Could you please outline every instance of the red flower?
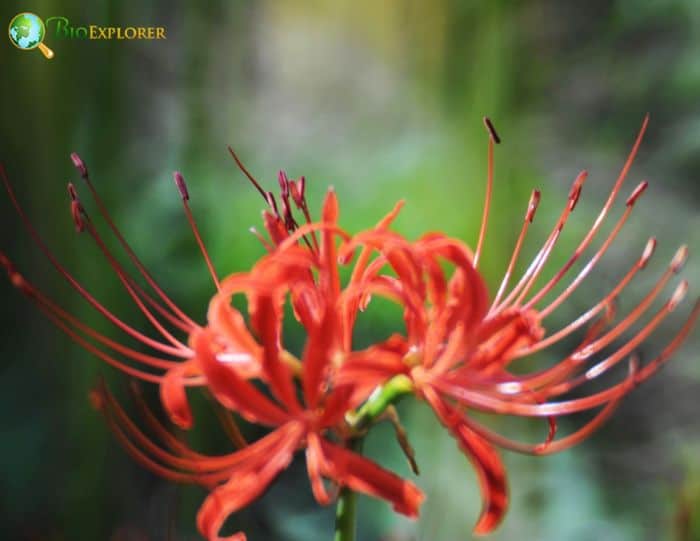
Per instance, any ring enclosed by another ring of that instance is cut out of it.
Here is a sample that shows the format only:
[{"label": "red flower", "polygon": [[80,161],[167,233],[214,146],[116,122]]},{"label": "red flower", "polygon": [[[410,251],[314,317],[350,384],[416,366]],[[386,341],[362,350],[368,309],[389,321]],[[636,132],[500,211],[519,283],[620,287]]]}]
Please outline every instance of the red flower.
[{"label": "red flower", "polygon": [[[688,284],[682,280],[662,307],[632,338],[592,365],[588,362],[637,322],[685,260],[688,250],[682,246],[655,286],[633,310],[612,327],[615,300],[637,272],[644,268],[652,255],[657,241],[650,239],[639,258],[611,292],[563,329],[547,334],[542,322],[572,294],[609,248],[648,183],[642,182],[627,199],[625,211],[605,240],[563,291],[545,305],[545,297],[560,283],[594,239],[616,199],[632,163],[647,124],[646,119],[632,151],[597,219],[564,266],[539,290],[531,292],[577,202],[587,176],[584,171],[575,180],[569,197],[552,231],[518,283],[505,294],[526,233],[533,218],[541,194],[533,192],[516,246],[499,290],[491,302],[477,267],[486,229],[493,174],[493,144],[499,140],[489,121],[489,169],[486,204],[477,250],[474,254],[460,241],[438,234],[429,234],[413,244],[390,232],[370,232],[358,235],[341,249],[341,257],[363,243],[379,253],[363,279],[374,279],[374,273],[388,264],[397,276],[383,281],[405,308],[406,338],[351,355],[343,366],[336,382],[364,381],[368,390],[401,373],[412,380],[417,394],[430,404],[439,419],[451,432],[478,472],[485,503],[474,532],[486,533],[494,529],[503,517],[508,501],[505,469],[493,445],[531,454],[547,454],[568,448],[588,436],[607,419],[629,391],[655,373],[687,337],[700,312],[698,303],[680,330],[657,357],[640,367],[634,351],[684,298]],[[497,434],[468,415],[470,409],[499,414],[548,418],[550,427],[546,440],[537,446],[516,442]],[[539,352],[577,331],[590,321],[595,321],[579,345],[566,358],[544,370],[523,375],[509,370],[513,361]],[[605,373],[629,356],[629,374],[620,382],[581,398],[556,399]],[[556,417],[594,409],[599,410],[593,419],[569,436],[554,442]],[[455,269],[448,278],[440,262],[449,262]]]},{"label": "red flower", "polygon": [[[186,429],[193,425],[185,388],[205,384],[221,404],[252,422],[272,427],[273,431],[262,439],[231,454],[214,458],[198,454],[178,442],[148,411],[144,414],[167,450],[146,436],[127,416],[103,385],[92,394],[93,403],[104,412],[115,435],[135,459],[156,473],[174,480],[200,483],[213,489],[198,513],[198,529],[209,539],[220,539],[219,532],[227,517],[259,496],[289,463],[297,449],[305,449],[309,476],[316,500],[325,504],[331,501],[322,479],[389,501],[397,512],[414,517],[424,496],[416,486],[338,444],[353,436],[344,416],[359,404],[355,385],[335,385],[331,376],[350,349],[354,316],[359,304],[342,305],[335,237],[350,238],[337,227],[338,206],[334,192],[327,193],[320,222],[311,223],[304,195],[304,179],[291,182],[280,172],[282,215],[272,194],[261,191],[273,211],[264,213],[265,225],[274,246],[249,272],[218,279],[188,207],[189,193],[180,173],[173,175],[188,217],[218,291],[210,303],[207,327],[200,327],[184,315],[155,283],[114,225],[96,193],[81,160],[72,156],[106,220],[136,267],[160,299],[146,293],[109,252],[87,214],[73,186],[69,185],[72,215],[78,231],[88,231],[114,269],[128,293],[165,341],[155,341],[124,323],[95,300],[57,261],[22,211],[3,172],[3,178],[11,199],[33,238],[62,276],[104,316],[126,333],[159,352],[180,357],[181,361],[146,355],[111,340],[67,313],[21,276],[4,254],[1,259],[14,285],[21,289],[69,336],[108,363],[139,379],[161,384],[161,399],[173,422]],[[282,347],[283,303],[287,295],[309,338],[300,362]],[[242,314],[230,305],[233,294],[246,294],[252,334]],[[166,372],[158,375],[129,365],[97,345],[105,346],[131,360]],[[301,227],[294,221],[290,207],[290,196],[309,222]],[[164,321],[189,334],[188,345],[181,342],[165,328]],[[248,381],[251,377],[262,380],[269,389],[271,398]],[[396,214],[398,207],[374,229],[382,232]],[[302,380],[299,397],[294,378]],[[231,539],[244,539],[242,533]]]},{"label": "red flower", "polygon": [[[321,504],[328,504],[332,499],[324,485],[323,479],[391,502],[396,511],[414,517],[423,498],[418,488],[330,439],[341,441],[348,437],[345,415],[359,404],[353,384],[336,386],[332,379],[333,363],[344,357],[342,311],[339,305],[340,289],[334,236],[342,233],[337,227],[337,201],[333,192],[329,192],[323,209],[323,221],[299,230],[296,236],[320,229],[319,252],[299,247],[294,236],[280,240],[278,248],[255,265],[250,272],[230,276],[221,282],[220,291],[210,303],[208,327],[192,334],[193,370],[204,375],[208,388],[222,405],[254,423],[275,428],[272,432],[260,440],[228,456],[215,459],[198,456],[187,461],[165,453],[135,428],[107,392],[98,393],[96,402],[106,414],[112,428],[127,449],[144,465],[173,479],[189,480],[209,485],[222,484],[213,489],[198,513],[199,531],[209,539],[220,539],[219,532],[227,517],[259,496],[282,470],[288,466],[296,450],[305,448],[307,467],[314,495]],[[284,299],[291,296],[295,311],[306,331],[308,338],[301,361],[290,360],[291,354],[284,350],[281,337]],[[164,393],[173,410],[190,419],[184,388],[175,381]],[[246,364],[256,364],[255,375],[269,387],[271,397],[261,391],[242,374],[238,360],[246,356]],[[246,294],[251,326],[259,340],[254,339],[240,313],[230,306],[234,294]],[[301,380],[301,398],[296,394],[295,371]],[[152,456],[148,458],[134,443],[138,444]],[[163,472],[159,462],[171,468]],[[316,281],[312,274],[312,269],[319,273]]]},{"label": "red flower", "polygon": [[[71,212],[78,231],[87,231],[107,258],[127,292],[161,337],[155,340],[121,321],[89,294],[57,261],[24,215],[2,170],[3,183],[32,237],[61,275],[100,313],[127,334],[156,352],[148,355],[107,338],[61,308],[19,274],[9,259],[0,252],[0,260],[14,284],[33,300],[69,336],[108,363],[137,378],[160,384],[162,401],[172,420],[184,429],[193,425],[186,387],[206,385],[220,404],[254,423],[272,428],[267,436],[229,455],[210,457],[193,452],[168,433],[147,410],[143,413],[165,448],[146,436],[127,416],[103,386],[92,397],[127,450],[141,463],[167,478],[204,484],[212,490],[198,514],[199,530],[210,539],[217,539],[226,517],[258,497],[289,463],[297,450],[304,449],[313,493],[321,504],[331,501],[323,479],[390,501],[397,511],[414,517],[424,496],[416,487],[343,446],[367,426],[354,422],[368,406],[385,399],[381,388],[390,381],[400,381],[431,405],[441,423],[448,428],[478,473],[485,503],[474,531],[488,533],[500,523],[508,504],[506,472],[494,446],[535,454],[549,454],[580,442],[604,422],[630,390],[653,375],[682,343],[700,314],[698,303],[682,327],[658,356],[641,367],[633,352],[676,307],[688,291],[683,280],[656,314],[631,338],[602,358],[598,355],[639,321],[686,259],[687,249],[682,246],[654,287],[630,313],[613,325],[615,300],[653,255],[656,241],[650,238],[639,258],[608,294],[565,328],[547,334],[543,323],[575,291],[610,247],[648,184],[643,182],[628,196],[623,214],[581,270],[553,299],[548,299],[595,239],[621,190],[645,130],[646,119],[630,155],[600,213],[567,262],[539,290],[534,288],[579,198],[587,176],[583,171],[575,180],[560,217],[520,280],[508,290],[524,239],[539,203],[539,191],[533,191],[516,245],[500,287],[491,300],[478,267],[485,238],[493,180],[493,151],[499,138],[487,119],[489,133],[487,194],[482,224],[475,252],[459,241],[433,232],[412,243],[388,229],[402,205],[401,201],[375,228],[350,236],[338,227],[338,203],[332,190],[326,197],[320,221],[312,222],[304,194],[305,178],[292,181],[281,171],[279,204],[231,154],[270,207],[262,216],[270,241],[258,235],[269,252],[249,272],[218,279],[188,206],[189,194],[181,174],[174,175],[187,216],[218,291],[210,303],[206,327],[197,325],[170,300],[142,265],[115,226],[96,193],[81,159],[72,156],[102,215],[151,291],[142,288],[107,249],[73,187],[69,185]],[[357,316],[375,294],[397,301],[404,310],[405,332],[362,350],[353,349],[353,330]],[[469,415],[470,410],[548,419],[548,436],[537,446],[513,441],[484,426]],[[578,346],[565,358],[545,370],[524,374],[511,370],[511,363],[545,349],[588,325],[592,323]],[[287,299],[308,337],[300,360],[285,349],[281,336]],[[582,397],[566,398],[566,394],[609,371],[629,357],[629,371],[622,381]],[[556,417],[596,409],[595,417],[572,434],[555,441]],[[247,297],[247,318],[230,304],[234,294]],[[353,264],[349,282],[342,287],[338,266]],[[305,223],[295,221],[292,206],[303,214]],[[187,333],[187,342],[175,336],[174,331]]]},{"label": "red flower", "polygon": [[[340,485],[389,500],[398,512],[414,517],[423,496],[415,486],[381,469],[366,459],[334,444],[326,438],[327,431],[343,438],[346,413],[359,405],[353,384],[341,386],[335,384],[332,374],[348,353],[352,331],[352,310],[343,305],[336,251],[335,235],[347,236],[337,226],[338,208],[334,192],[330,191],[324,203],[321,222],[300,227],[281,220],[269,214],[268,229],[277,247],[248,273],[231,276],[222,282],[221,290],[210,303],[208,332],[234,343],[245,330],[242,320],[231,306],[231,297],[238,292],[247,296],[251,325],[263,346],[257,350],[261,379],[266,382],[275,400],[266,397],[217,356],[216,339],[206,339],[206,333],[195,338],[196,357],[206,378],[210,389],[222,404],[252,422],[278,427],[275,432],[297,425],[299,430],[290,432],[283,440],[293,450],[305,443],[308,470],[315,496],[321,504],[330,501],[320,477],[325,476]],[[301,361],[297,366],[301,382],[302,399],[298,400],[291,367],[282,357],[288,354],[282,346],[283,302],[289,294],[297,318],[304,327],[308,337]],[[211,495],[200,512],[199,528],[210,533],[233,508],[227,504],[225,495],[238,484],[231,481]],[[313,248],[306,249],[298,245],[299,238],[314,233]],[[376,229],[381,230],[386,225],[384,220]],[[281,459],[280,469],[289,462]],[[320,230],[320,241],[314,236]]]}]

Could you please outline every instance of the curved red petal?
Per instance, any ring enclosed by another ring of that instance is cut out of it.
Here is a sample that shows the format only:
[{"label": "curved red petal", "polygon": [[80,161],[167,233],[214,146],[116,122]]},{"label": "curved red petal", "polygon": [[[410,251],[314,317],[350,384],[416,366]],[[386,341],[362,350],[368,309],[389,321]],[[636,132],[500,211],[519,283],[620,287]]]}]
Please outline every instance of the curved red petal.
[{"label": "curved red petal", "polygon": [[306,461],[309,478],[311,483],[312,491],[317,502],[322,505],[328,505],[332,499],[326,490],[322,476],[323,453],[321,448],[320,437],[315,433],[308,433],[307,438]]},{"label": "curved red petal", "polygon": [[190,429],[193,424],[193,420],[191,411],[186,394],[184,380],[185,376],[197,375],[198,371],[194,370],[196,366],[196,359],[185,362],[170,370],[166,373],[160,386],[160,394],[163,405],[168,415],[172,422],[181,428],[186,429]]},{"label": "curved red petal", "polygon": [[296,392],[292,378],[292,374],[287,364],[280,361],[279,355],[280,351],[280,325],[282,314],[282,307],[271,295],[259,295],[256,302],[256,311],[253,318],[253,323],[258,333],[263,347],[262,366],[270,388],[277,399],[291,412],[299,412],[301,409],[296,396]]},{"label": "curved red petal", "polygon": [[489,443],[470,428],[463,420],[459,412],[453,409],[448,403],[443,400],[431,388],[425,388],[424,393],[426,398],[436,413],[441,422],[446,426],[457,440],[460,448],[471,462],[475,469],[479,478],[482,494],[483,504],[480,516],[474,528],[474,533],[483,534],[491,532],[499,525],[505,514],[508,504],[508,493],[505,468],[497,452]]},{"label": "curved red petal", "polygon": [[395,511],[413,518],[417,517],[419,508],[424,498],[422,491],[412,483],[382,468],[370,460],[321,438],[320,442],[323,453],[322,471],[324,475],[341,485],[376,498],[383,499],[391,503]]},{"label": "curved red petal", "polygon": [[198,360],[207,380],[209,387],[219,402],[226,407],[237,411],[249,421],[269,425],[279,425],[289,420],[289,415],[250,383],[238,375],[236,371],[218,360],[212,350],[210,332],[204,331],[194,336],[193,344]]},{"label": "curved red petal", "polygon": [[211,492],[202,505],[197,515],[197,525],[200,533],[210,541],[243,541],[247,538],[240,532],[231,536],[221,537],[219,533],[227,518],[233,513],[244,507],[260,496],[279,473],[287,467],[291,461],[296,448],[303,436],[303,428],[300,424],[293,422],[277,429],[273,434],[277,434],[278,440],[276,448],[261,452],[256,459],[242,464],[238,470],[234,472],[226,483]]}]

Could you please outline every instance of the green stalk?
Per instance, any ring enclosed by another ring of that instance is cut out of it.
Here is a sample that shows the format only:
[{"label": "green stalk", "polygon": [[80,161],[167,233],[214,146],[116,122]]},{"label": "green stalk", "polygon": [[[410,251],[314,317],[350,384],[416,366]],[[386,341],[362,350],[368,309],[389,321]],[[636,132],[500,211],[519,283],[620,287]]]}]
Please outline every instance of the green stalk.
[{"label": "green stalk", "polygon": [[[356,514],[357,498],[356,493],[347,487],[343,487],[340,492],[336,506],[336,515],[334,541],[355,541],[356,531]],[[359,453],[362,447],[362,439],[354,439],[349,442],[349,448]]]},{"label": "green stalk", "polygon": [[[393,378],[373,392],[369,399],[355,412],[348,412],[346,419],[351,428],[360,431],[365,429],[385,411],[387,407],[398,401],[404,396],[412,392],[413,385],[410,379],[404,375],[398,375]],[[356,531],[356,514],[357,498],[355,492],[347,487],[342,487],[337,502],[334,541],[355,541]],[[348,441],[348,447],[357,453],[361,453],[363,440],[363,436],[359,436]]]}]

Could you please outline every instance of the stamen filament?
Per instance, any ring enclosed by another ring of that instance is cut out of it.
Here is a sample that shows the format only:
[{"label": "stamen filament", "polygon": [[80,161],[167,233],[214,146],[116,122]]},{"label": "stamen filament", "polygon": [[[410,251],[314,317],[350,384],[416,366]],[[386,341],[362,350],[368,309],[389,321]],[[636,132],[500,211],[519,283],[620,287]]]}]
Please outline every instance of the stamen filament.
[{"label": "stamen filament", "polygon": [[175,172],[173,175],[174,180],[180,192],[185,214],[197,243],[204,258],[210,274],[218,291],[221,290],[219,279],[208,252],[202,239],[194,217],[189,206],[189,194],[183,177],[180,172]]},{"label": "stamen filament", "polygon": [[3,167],[0,163],[0,175],[13,205],[32,239],[37,246],[44,254],[61,276],[92,306],[108,320],[127,334],[147,345],[165,353],[177,356],[186,357],[190,354],[185,350],[170,347],[146,336],[125,323],[108,310],[100,303],[60,264],[31,223],[19,203],[10,184]]},{"label": "stamen filament", "polygon": [[524,240],[530,225],[534,219],[535,213],[539,204],[540,198],[540,192],[537,190],[533,190],[530,199],[524,221],[514,249],[508,266],[493,302],[492,301],[490,314],[498,304],[507,286],[520,253],[522,246]]},{"label": "stamen filament", "polygon": [[[554,301],[560,303],[568,297],[568,295],[576,289],[597,263],[609,248],[613,241],[617,236],[630,215],[639,196],[646,190],[648,184],[645,180],[637,187],[629,198],[625,211],[600,248],[580,272],[567,289],[565,293],[561,295],[561,299]],[[532,307],[544,297],[564,276],[582,254],[583,250],[577,249],[566,263],[548,283],[526,303],[523,309],[528,309]]]},{"label": "stamen filament", "polygon": [[[611,304],[615,302],[619,295],[639,271],[645,268],[648,261],[654,251],[656,241],[652,238],[646,244],[643,254],[635,263],[614,289],[595,305],[567,326],[532,345],[519,351],[518,356],[525,356],[542,350],[561,340],[582,326]],[[539,314],[541,318],[547,317],[545,311],[541,311]]]},{"label": "stamen filament", "polygon": [[[200,327],[190,318],[174,303],[157,283],[140,260],[114,223],[107,209],[88,175],[87,170],[76,165],[89,189],[101,215],[136,268],[154,291],[178,318],[192,330]],[[77,157],[75,153],[71,155],[75,164],[76,162],[74,156]]]},{"label": "stamen filament", "polygon": [[131,285],[123,269],[109,251],[89,218],[85,213],[84,218],[86,227],[91,237],[98,246],[121,282],[129,295],[143,314],[158,332],[177,349],[163,352],[181,356],[181,352],[186,352],[191,353],[191,350],[183,343],[166,330],[158,320],[146,306]]},{"label": "stamen filament", "polygon": [[473,266],[477,268],[484,241],[487,228],[491,201],[492,197],[494,170],[494,145],[501,142],[489,118],[484,116],[484,123],[489,133],[488,149],[487,154],[487,183],[481,225],[476,249],[473,259]]},{"label": "stamen filament", "polygon": [[585,182],[587,177],[587,171],[582,171],[576,178],[572,186],[567,203],[560,216],[556,224],[545,241],[542,247],[535,256],[526,271],[513,289],[508,295],[492,312],[497,312],[502,310],[505,306],[512,305],[517,305],[519,301],[515,301],[516,296],[523,297],[522,290],[526,296],[528,290],[532,285],[557,240],[560,233],[569,215],[575,207],[581,192],[581,188]]}]

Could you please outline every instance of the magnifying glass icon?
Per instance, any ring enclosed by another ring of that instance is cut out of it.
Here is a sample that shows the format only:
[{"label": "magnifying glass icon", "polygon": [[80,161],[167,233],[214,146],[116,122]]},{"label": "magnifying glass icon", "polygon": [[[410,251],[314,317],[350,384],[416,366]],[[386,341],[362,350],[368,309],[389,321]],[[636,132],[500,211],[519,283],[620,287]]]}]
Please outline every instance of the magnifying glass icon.
[{"label": "magnifying glass icon", "polygon": [[30,50],[38,48],[47,59],[52,59],[55,53],[48,47],[43,42],[46,32],[45,25],[41,18],[32,13],[24,12],[16,15],[10,22],[8,29],[8,33],[11,43],[16,47],[22,50]]}]

